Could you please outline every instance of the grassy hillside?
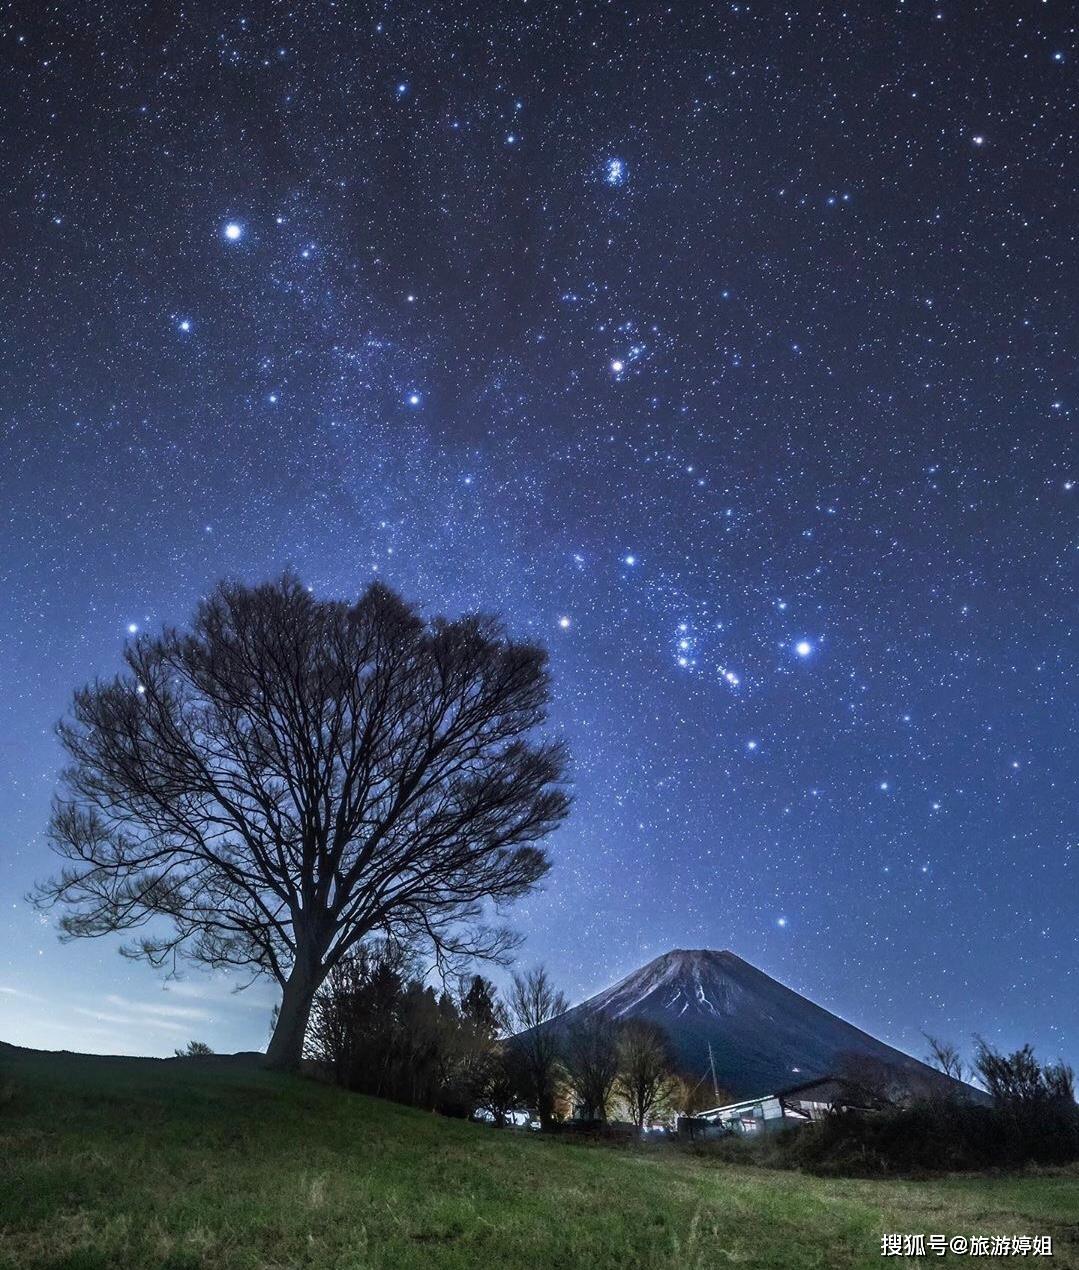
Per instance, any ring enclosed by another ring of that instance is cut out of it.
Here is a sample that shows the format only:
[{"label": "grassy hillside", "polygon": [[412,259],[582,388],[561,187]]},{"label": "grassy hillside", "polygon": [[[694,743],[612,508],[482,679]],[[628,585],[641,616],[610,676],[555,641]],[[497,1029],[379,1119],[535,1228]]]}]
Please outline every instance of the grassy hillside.
[{"label": "grassy hillside", "polygon": [[1055,1234],[1054,1266],[1079,1266],[1079,1178],[954,1179],[930,1184],[833,1181],[719,1165],[667,1148],[616,1149],[547,1140],[459,1123],[221,1060],[166,1062],[3,1051],[0,1066],[0,1267],[105,1270],[267,1267],[355,1268],[532,1267],[788,1267],[803,1270],[880,1265],[880,1232]]}]

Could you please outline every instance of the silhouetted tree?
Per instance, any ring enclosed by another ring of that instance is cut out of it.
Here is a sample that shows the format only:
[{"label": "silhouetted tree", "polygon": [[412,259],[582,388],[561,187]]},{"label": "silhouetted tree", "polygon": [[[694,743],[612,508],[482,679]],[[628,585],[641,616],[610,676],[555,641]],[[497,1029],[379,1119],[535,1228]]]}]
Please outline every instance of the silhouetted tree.
[{"label": "silhouetted tree", "polygon": [[215,1053],[207,1043],[196,1040],[191,1040],[183,1049],[177,1048],[174,1052],[175,1057],[199,1057],[210,1056]]},{"label": "silhouetted tree", "polygon": [[619,1070],[619,1025],[600,1012],[575,1022],[565,1032],[563,1059],[568,1080],[574,1094],[580,1118],[589,1122],[603,1122],[607,1120],[613,1089]]},{"label": "silhouetted tree", "polygon": [[466,980],[461,993],[461,1013],[479,1030],[485,1032],[494,1037],[507,1026],[505,1010],[498,998],[497,992],[492,982],[479,974],[474,974]]},{"label": "silhouetted tree", "polygon": [[513,942],[507,931],[478,924],[484,904],[520,898],[545,874],[549,863],[540,842],[567,814],[562,746],[532,738],[546,717],[549,681],[543,650],[511,641],[498,621],[482,615],[426,622],[392,590],[375,583],[354,604],[316,600],[292,575],[259,587],[222,583],[198,607],[191,631],[139,637],[125,648],[126,675],[80,689],[58,735],[71,760],[51,821],[51,844],[72,863],[35,893],[39,905],[63,905],[62,931],[71,938],[139,928],[159,917],[169,921],[125,950],[161,966],[184,954],[215,967],[240,967],[276,978],[283,993],[267,1057],[272,1067],[297,1065],[313,997],[334,965],[369,934],[431,943],[440,958],[467,955],[501,958]]},{"label": "silhouetted tree", "polygon": [[554,988],[545,969],[540,965],[524,974],[515,974],[509,997],[510,1014],[517,1033],[508,1043],[516,1052],[516,1062],[524,1077],[528,1100],[535,1111],[542,1129],[548,1130],[554,1122],[554,1110],[559,1078],[561,1041],[556,1029],[541,1026],[568,1010],[568,1002],[562,993]]},{"label": "silhouetted tree", "polygon": [[403,1048],[401,1004],[407,980],[416,977],[413,960],[408,950],[393,942],[379,941],[359,945],[332,968],[313,1002],[306,1039],[306,1054],[330,1072],[338,1084],[377,1096],[402,1099],[405,1083],[400,1071]]},{"label": "silhouetted tree", "polygon": [[1001,1054],[980,1037],[976,1037],[976,1052],[975,1067],[989,1094],[1001,1107],[1045,1104],[1057,1102],[1075,1105],[1074,1071],[1064,1063],[1041,1063],[1037,1058],[1031,1045],[1027,1044],[1010,1055]]},{"label": "silhouetted tree", "polygon": [[631,1119],[640,1131],[657,1114],[667,1109],[678,1088],[677,1079],[673,1074],[666,1033],[659,1025],[638,1019],[629,1019],[620,1027],[617,1039],[618,1070],[615,1082],[615,1092],[625,1105]]},{"label": "silhouetted tree", "polygon": [[935,1067],[955,1081],[965,1081],[968,1074],[957,1047],[953,1044],[939,1039],[927,1033],[923,1033],[930,1050],[926,1060],[929,1065]]},{"label": "silhouetted tree", "polygon": [[519,1082],[514,1086],[506,1079],[507,1069],[502,1038],[508,1029],[507,1013],[492,982],[477,973],[461,981],[458,997],[457,1021],[451,1058],[449,1084],[455,1095],[456,1104],[465,1114],[472,1115],[478,1110],[487,1111],[500,1126],[519,1101]]},{"label": "silhouetted tree", "polygon": [[489,1114],[497,1128],[504,1126],[511,1113],[518,1111],[529,1104],[530,1078],[519,1049],[511,1043],[503,1042],[493,1048],[481,1072],[481,1077],[476,1088],[476,1109]]}]

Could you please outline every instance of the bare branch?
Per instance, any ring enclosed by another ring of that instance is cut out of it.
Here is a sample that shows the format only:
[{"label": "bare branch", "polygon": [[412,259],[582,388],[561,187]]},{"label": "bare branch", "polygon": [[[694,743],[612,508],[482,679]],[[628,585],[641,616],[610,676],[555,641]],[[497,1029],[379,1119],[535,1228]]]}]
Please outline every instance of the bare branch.
[{"label": "bare branch", "polygon": [[550,686],[544,651],[511,641],[495,618],[476,616],[427,623],[398,596],[376,583],[354,604],[317,600],[291,575],[257,588],[224,582],[199,606],[189,634],[173,630],[134,641],[125,651],[126,673],[79,690],[57,733],[71,760],[50,823],[51,844],[69,863],[57,877],[37,887],[34,902],[64,907],[61,929],[68,938],[148,928],[125,952],[160,966],[178,956],[274,976],[286,991],[279,1026],[303,1027],[314,991],[330,968],[370,932],[401,941],[427,940],[439,962],[469,954],[501,959],[514,942],[506,930],[481,922],[488,905],[509,903],[535,886],[550,866],[541,842],[567,815],[566,756],[560,744],[532,739],[545,722]]}]

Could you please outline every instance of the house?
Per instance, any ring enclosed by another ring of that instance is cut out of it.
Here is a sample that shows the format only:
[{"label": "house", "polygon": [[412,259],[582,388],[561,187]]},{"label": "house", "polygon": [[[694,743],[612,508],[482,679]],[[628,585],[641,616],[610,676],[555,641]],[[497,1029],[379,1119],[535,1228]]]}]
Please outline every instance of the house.
[{"label": "house", "polygon": [[687,1125],[691,1132],[702,1128],[707,1136],[709,1130],[746,1135],[774,1131],[812,1122],[834,1111],[853,1110],[867,1112],[881,1110],[885,1105],[882,1099],[853,1082],[842,1078],[827,1075],[752,1098],[699,1112],[692,1118],[692,1125]]}]

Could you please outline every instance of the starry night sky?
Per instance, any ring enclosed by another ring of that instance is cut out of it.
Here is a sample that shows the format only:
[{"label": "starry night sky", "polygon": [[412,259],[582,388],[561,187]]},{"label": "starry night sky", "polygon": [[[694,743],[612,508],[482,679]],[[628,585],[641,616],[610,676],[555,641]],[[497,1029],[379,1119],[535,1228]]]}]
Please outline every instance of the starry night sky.
[{"label": "starry night sky", "polygon": [[127,632],[182,621],[221,575],[257,581],[291,565],[321,594],[352,597],[378,575],[433,613],[489,608],[553,650],[558,724],[573,750],[576,802],[544,891],[514,909],[525,965],[543,958],[571,997],[583,996],[673,946],[727,948],[880,1036],[921,1055],[923,1028],[966,1044],[971,1033],[1079,1062],[1079,838],[1076,825],[1077,255],[1076,33],[1067,3],[901,4],[414,3],[38,3],[9,6],[1,18],[0,463],[0,1037],[30,1045],[162,1054],[195,1035],[224,1050],[265,1044],[270,987],[230,997],[227,983],[194,975],[170,987],[104,942],[62,945],[21,896],[56,865],[42,834],[61,758],[51,730],[77,684],[115,671]]}]

